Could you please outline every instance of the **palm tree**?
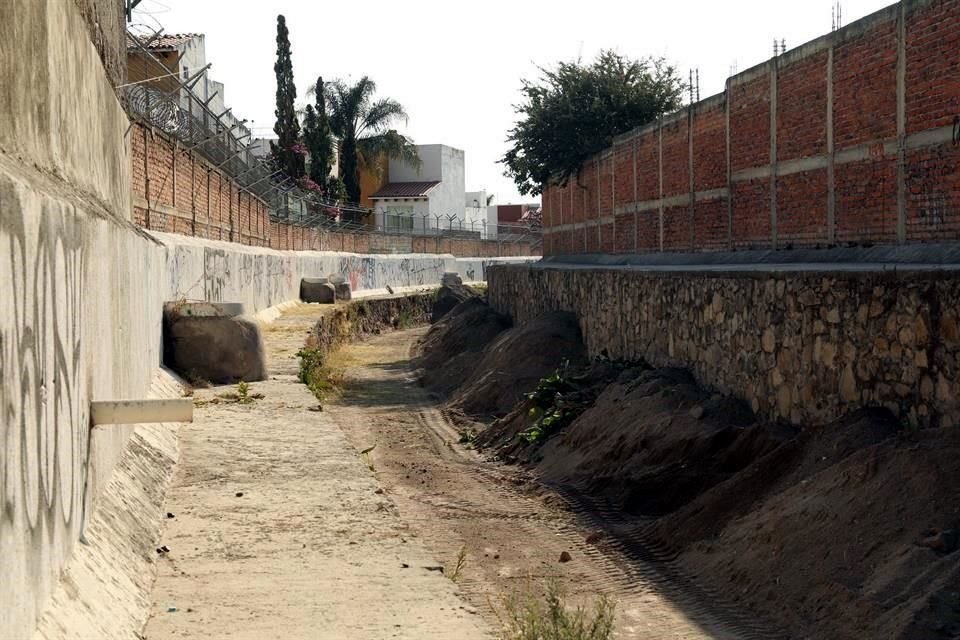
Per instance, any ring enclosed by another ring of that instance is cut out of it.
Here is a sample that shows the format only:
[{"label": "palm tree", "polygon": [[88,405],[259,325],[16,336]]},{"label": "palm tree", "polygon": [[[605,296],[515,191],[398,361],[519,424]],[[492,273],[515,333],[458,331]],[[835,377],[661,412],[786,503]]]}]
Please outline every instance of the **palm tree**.
[{"label": "palm tree", "polygon": [[[355,85],[349,85],[339,79],[324,86],[329,113],[331,129],[338,139],[340,176],[346,188],[348,200],[358,202],[360,198],[360,169],[366,168],[376,171],[380,168],[377,159],[385,155],[391,158],[405,160],[419,166],[420,161],[412,141],[389,127],[398,120],[407,121],[407,115],[402,105],[391,98],[374,98],[376,86],[373,80],[364,75]],[[312,86],[307,93],[315,93],[317,86]]]}]

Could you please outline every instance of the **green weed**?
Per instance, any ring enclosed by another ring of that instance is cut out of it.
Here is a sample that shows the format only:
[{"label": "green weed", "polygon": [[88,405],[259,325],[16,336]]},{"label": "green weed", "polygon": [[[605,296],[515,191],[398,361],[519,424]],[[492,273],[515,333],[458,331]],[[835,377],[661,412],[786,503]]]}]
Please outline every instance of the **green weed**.
[{"label": "green weed", "polygon": [[556,582],[548,583],[545,597],[540,597],[529,588],[526,592],[515,594],[504,602],[503,611],[496,612],[502,627],[500,636],[501,640],[610,640],[613,636],[615,605],[607,596],[601,596],[589,607],[580,606],[571,609],[566,605],[564,592]]}]

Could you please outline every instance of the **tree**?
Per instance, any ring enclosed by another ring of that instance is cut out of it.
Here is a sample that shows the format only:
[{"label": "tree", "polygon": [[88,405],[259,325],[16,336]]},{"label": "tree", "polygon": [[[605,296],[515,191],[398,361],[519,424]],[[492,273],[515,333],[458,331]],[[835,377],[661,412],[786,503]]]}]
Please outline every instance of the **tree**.
[{"label": "tree", "polygon": [[274,67],[277,87],[274,131],[278,138],[277,143],[271,143],[272,154],[279,168],[291,178],[297,180],[304,175],[304,156],[296,146],[300,140],[300,128],[294,104],[296,97],[296,88],[294,83],[289,35],[283,14],[277,16],[277,59]]},{"label": "tree", "polygon": [[326,186],[331,169],[333,158],[333,138],[326,107],[323,78],[319,77],[315,86],[316,106],[307,105],[304,117],[304,142],[310,156],[310,165],[309,176],[315,183]]},{"label": "tree", "polygon": [[[339,79],[323,87],[328,105],[331,130],[338,137],[340,177],[344,183],[348,200],[358,202],[360,198],[360,168],[378,169],[377,159],[383,156],[402,159],[418,165],[419,159],[412,141],[389,127],[398,120],[406,121],[407,115],[403,107],[397,101],[387,98],[374,99],[376,84],[368,77],[364,76],[355,85],[349,85]],[[317,94],[317,87],[312,87],[310,91]]]},{"label": "tree", "polygon": [[534,81],[523,80],[522,92],[525,100],[514,108],[520,116],[506,139],[512,145],[500,162],[506,166],[505,175],[513,179],[521,193],[535,195],[541,194],[544,185],[554,183],[565,185],[571,176],[579,176],[580,167],[587,158],[611,145],[614,137],[654,120],[663,114],[679,108],[685,87],[674,69],[661,59],[631,60],[612,51],[602,51],[593,63],[585,65],[579,61],[559,63],[554,69],[540,68],[541,77]]}]

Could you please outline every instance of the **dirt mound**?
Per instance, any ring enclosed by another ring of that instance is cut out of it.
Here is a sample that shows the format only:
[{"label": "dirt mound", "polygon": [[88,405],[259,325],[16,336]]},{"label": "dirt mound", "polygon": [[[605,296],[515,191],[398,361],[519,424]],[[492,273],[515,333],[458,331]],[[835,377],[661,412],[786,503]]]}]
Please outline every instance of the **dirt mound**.
[{"label": "dirt mound", "polygon": [[827,427],[810,430],[656,524],[655,531],[663,542],[681,552],[680,562],[688,570],[709,579],[758,613],[790,630],[791,637],[924,639],[960,637],[960,555],[956,554],[960,509],[955,487],[960,486],[960,432],[930,431],[898,438],[896,421],[882,410],[858,413]]},{"label": "dirt mound", "polygon": [[564,312],[554,312],[542,316],[526,325],[506,331],[488,346],[480,360],[474,362],[471,374],[451,397],[449,405],[451,409],[474,418],[496,417],[505,415],[524,399],[524,394],[533,390],[540,380],[564,365],[579,366],[588,360],[575,314]]},{"label": "dirt mound", "polygon": [[[571,377],[570,391],[560,396],[557,405],[563,407],[588,395],[587,406],[564,425],[546,434],[537,433],[535,399],[527,402],[477,437],[478,447],[495,447],[501,456],[533,462],[538,475],[549,482],[572,485],[596,495],[602,495],[629,512],[640,515],[657,516],[671,512],[742,469],[794,435],[794,431],[756,423],[749,408],[734,399],[709,393],[697,385],[686,369],[644,369],[635,365],[595,363],[588,371]],[[576,382],[583,379],[593,382],[576,389]]]},{"label": "dirt mound", "polygon": [[415,365],[420,371],[421,383],[432,392],[445,396],[461,386],[471,374],[482,356],[481,352],[500,334],[512,326],[509,318],[498,313],[478,297],[470,297],[445,314],[444,318],[433,325],[418,345],[418,356],[415,360]]},{"label": "dirt mound", "polygon": [[461,283],[451,282],[437,290],[433,304],[431,314],[431,323],[437,323],[457,306],[468,299],[479,297],[479,292],[472,288]]},{"label": "dirt mound", "polygon": [[922,640],[960,637],[960,477],[960,430],[941,430],[904,434],[898,421],[885,409],[864,410],[829,425],[801,430],[788,426],[757,423],[743,401],[706,392],[682,369],[649,369],[622,363],[596,362],[542,380],[534,393],[473,440],[508,461],[526,462],[542,480],[570,487],[652,520],[644,536],[676,556],[681,568],[792,638]]}]

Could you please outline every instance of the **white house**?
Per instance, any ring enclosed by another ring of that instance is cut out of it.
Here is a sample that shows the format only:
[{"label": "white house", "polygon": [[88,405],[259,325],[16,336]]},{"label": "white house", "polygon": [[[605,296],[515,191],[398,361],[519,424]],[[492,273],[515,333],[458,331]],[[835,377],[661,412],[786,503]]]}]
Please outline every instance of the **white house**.
[{"label": "white house", "polygon": [[434,233],[436,229],[458,228],[464,219],[465,185],[464,151],[444,145],[417,145],[417,151],[422,165],[418,167],[404,161],[391,159],[389,163],[389,182],[372,195],[376,228],[388,231],[409,231],[415,233]]},{"label": "white house", "polygon": [[497,230],[496,209],[491,213],[487,204],[488,194],[484,189],[479,191],[465,193],[465,212],[463,226],[464,230],[479,234],[482,239],[495,239]]}]

